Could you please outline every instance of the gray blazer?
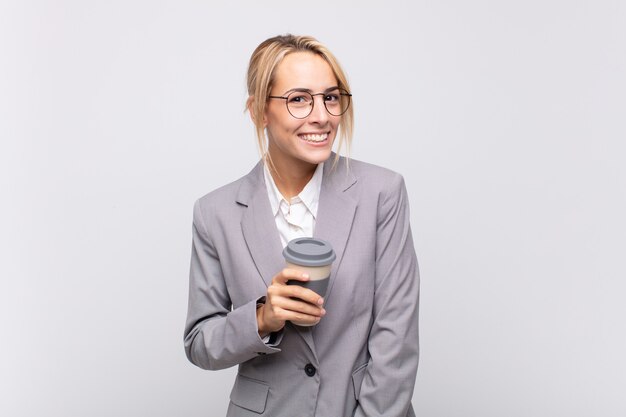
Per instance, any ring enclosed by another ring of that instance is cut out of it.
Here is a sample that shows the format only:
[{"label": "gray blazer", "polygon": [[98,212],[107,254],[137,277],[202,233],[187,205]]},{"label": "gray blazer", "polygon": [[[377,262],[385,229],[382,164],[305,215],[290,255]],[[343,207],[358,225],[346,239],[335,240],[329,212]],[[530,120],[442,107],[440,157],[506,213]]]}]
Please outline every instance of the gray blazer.
[{"label": "gray blazer", "polygon": [[344,157],[331,169],[334,154],[325,164],[314,236],[329,241],[337,254],[325,299],[326,314],[315,327],[300,327],[288,323],[277,335],[275,346],[267,346],[258,335],[256,316],[257,301],[264,296],[274,275],[284,267],[281,241],[272,215],[264,181],[262,161],[247,175],[202,197],[195,203],[188,312],[184,335],[185,350],[190,361],[201,368],[215,370],[240,365],[231,394],[227,417],[270,417],[415,416],[411,403],[418,363],[418,309],[419,281],[417,263],[409,222],[408,200],[403,178],[392,171],[351,159],[347,170]]}]

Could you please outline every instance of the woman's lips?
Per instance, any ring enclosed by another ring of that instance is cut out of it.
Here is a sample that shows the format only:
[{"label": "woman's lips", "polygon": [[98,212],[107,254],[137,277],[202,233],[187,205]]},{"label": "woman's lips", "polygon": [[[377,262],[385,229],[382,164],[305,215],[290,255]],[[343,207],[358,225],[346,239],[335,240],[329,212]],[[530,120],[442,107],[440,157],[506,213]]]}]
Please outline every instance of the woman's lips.
[{"label": "woman's lips", "polygon": [[302,139],[308,142],[315,143],[319,143],[323,142],[327,140],[329,135],[328,132],[324,132],[326,133],[313,133],[299,134],[298,136]]}]

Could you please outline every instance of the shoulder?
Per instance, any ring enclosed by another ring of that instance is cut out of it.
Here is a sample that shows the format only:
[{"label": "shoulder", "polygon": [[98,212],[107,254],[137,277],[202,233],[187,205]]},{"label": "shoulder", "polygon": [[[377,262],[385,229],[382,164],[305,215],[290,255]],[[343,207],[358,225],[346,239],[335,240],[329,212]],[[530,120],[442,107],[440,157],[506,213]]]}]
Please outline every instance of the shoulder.
[{"label": "shoulder", "polygon": [[218,208],[230,202],[235,202],[238,191],[245,177],[243,177],[230,183],[213,190],[197,199],[196,204],[198,206],[203,210],[214,209]]},{"label": "shoulder", "polygon": [[231,218],[235,219],[239,217],[241,205],[242,195],[248,195],[262,183],[262,179],[258,174],[258,165],[251,172],[240,178],[232,182],[218,188],[197,199],[194,206],[194,220],[200,217],[206,221],[216,220],[218,218],[225,220]]},{"label": "shoulder", "polygon": [[348,171],[354,180],[354,184],[346,191],[358,202],[362,212],[366,216],[373,216],[381,222],[408,211],[409,201],[403,176],[399,173],[390,169],[361,161],[351,159],[343,162],[341,166],[335,167],[341,172],[345,172],[347,163]]},{"label": "shoulder", "polygon": [[[404,177],[399,173],[390,169],[369,163],[354,159],[346,159],[340,163],[348,166],[348,171],[354,176],[359,187],[375,193],[386,195],[399,191],[404,188]],[[345,169],[345,167],[338,166],[337,169]]]}]

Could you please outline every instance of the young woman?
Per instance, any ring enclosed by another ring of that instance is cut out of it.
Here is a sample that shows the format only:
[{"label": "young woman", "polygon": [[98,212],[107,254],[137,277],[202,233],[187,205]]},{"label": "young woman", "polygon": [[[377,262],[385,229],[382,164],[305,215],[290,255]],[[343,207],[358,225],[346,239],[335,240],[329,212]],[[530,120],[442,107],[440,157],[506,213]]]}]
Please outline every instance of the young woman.
[{"label": "young woman", "polygon": [[[188,316],[185,329],[185,350],[190,361],[201,368],[214,370],[239,365],[239,370],[230,398],[227,416],[270,416],[275,417],[414,416],[411,402],[418,362],[418,271],[409,222],[408,198],[402,176],[389,170],[342,157],[331,152],[336,139],[338,151],[350,143],[353,119],[350,90],[345,74],[330,51],[312,37],[287,35],[270,38],[259,45],[251,57],[247,82],[249,98],[246,104],[256,128],[262,159],[247,175],[202,197],[195,203]],[[298,285],[286,285],[288,280],[307,281],[308,275],[286,268],[282,250],[290,239],[311,235],[331,243],[336,255],[325,297]]]}]

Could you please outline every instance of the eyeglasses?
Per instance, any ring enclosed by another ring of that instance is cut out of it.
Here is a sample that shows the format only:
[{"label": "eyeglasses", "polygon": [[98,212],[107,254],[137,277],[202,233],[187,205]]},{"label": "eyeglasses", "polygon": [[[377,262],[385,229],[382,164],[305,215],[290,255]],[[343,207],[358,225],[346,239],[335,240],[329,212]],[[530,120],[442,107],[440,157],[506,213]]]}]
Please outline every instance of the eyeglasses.
[{"label": "eyeglasses", "polygon": [[268,96],[268,98],[275,99],[281,99],[285,100],[288,112],[295,118],[299,119],[303,119],[309,116],[314,108],[314,96],[323,96],[323,103],[328,113],[334,116],[340,116],[346,112],[349,108],[352,95],[342,88],[334,88],[325,92],[313,94],[304,89],[294,89],[286,96]]}]

